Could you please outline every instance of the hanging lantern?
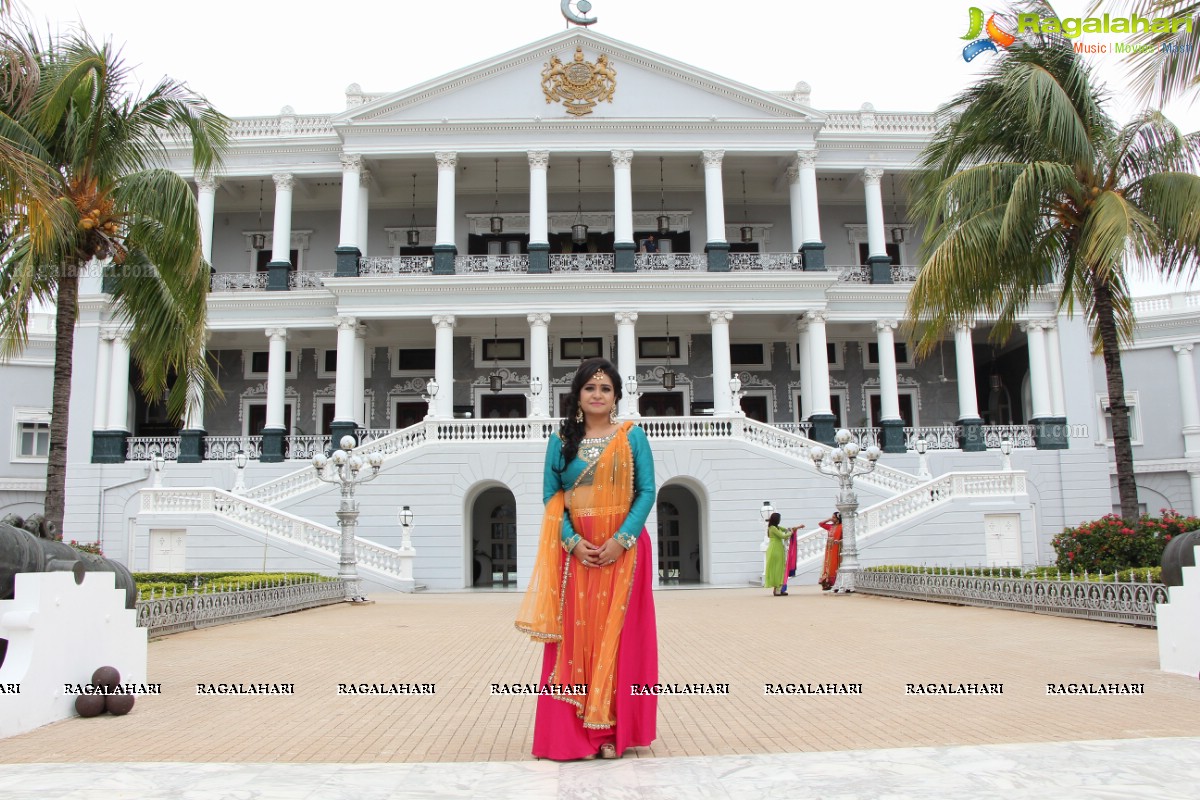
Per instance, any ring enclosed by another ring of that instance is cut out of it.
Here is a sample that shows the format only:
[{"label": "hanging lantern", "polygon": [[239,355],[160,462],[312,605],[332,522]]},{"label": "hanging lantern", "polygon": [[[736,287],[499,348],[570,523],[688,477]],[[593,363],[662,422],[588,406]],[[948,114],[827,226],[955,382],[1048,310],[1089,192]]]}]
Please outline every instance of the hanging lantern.
[{"label": "hanging lantern", "polygon": [[[266,243],[266,237],[264,233],[259,232],[252,235],[252,246],[254,250],[259,251],[265,249]],[[263,180],[260,179],[260,198],[258,214],[258,226],[261,231],[262,226],[263,204]]]},{"label": "hanging lantern", "polygon": [[489,378],[489,388],[492,393],[498,393],[503,390],[504,384],[503,375],[500,373],[498,365],[498,320],[494,320],[494,333],[492,343],[494,355],[494,362],[493,371]]},{"label": "hanging lantern", "polygon": [[660,236],[664,236],[671,232],[670,219],[665,210],[665,195],[664,172],[664,157],[660,156],[660,213],[656,219],[657,229]]},{"label": "hanging lantern", "polygon": [[495,189],[493,214],[490,218],[490,223],[489,227],[491,234],[498,235],[503,232],[503,218],[499,215],[498,208],[498,201],[499,197],[498,190],[498,159],[495,159]]},{"label": "hanging lantern", "polygon": [[754,239],[754,235],[753,227],[748,225],[740,227],[740,241],[743,243],[751,243]]},{"label": "hanging lantern", "polygon": [[413,247],[419,246],[420,240],[420,232],[416,226],[415,219],[416,174],[412,173],[412,214],[410,220],[410,227],[407,233],[407,242],[408,246]]},{"label": "hanging lantern", "polygon": [[905,238],[905,233],[903,229],[904,228],[896,227],[891,229],[891,237],[893,242],[898,244],[904,242]]},{"label": "hanging lantern", "polygon": [[753,227],[749,225],[748,218],[745,174],[745,170],[741,170],[743,202],[743,224],[740,228],[740,241],[743,243],[753,243],[754,235]]},{"label": "hanging lantern", "polygon": [[577,245],[582,245],[587,243],[588,237],[588,225],[583,223],[582,212],[581,163],[581,159],[577,159],[577,214],[575,222],[571,227],[572,237],[572,242]]},{"label": "hanging lantern", "polygon": [[671,390],[675,388],[676,384],[676,373],[669,368],[663,372],[662,379],[662,385],[664,389]]}]

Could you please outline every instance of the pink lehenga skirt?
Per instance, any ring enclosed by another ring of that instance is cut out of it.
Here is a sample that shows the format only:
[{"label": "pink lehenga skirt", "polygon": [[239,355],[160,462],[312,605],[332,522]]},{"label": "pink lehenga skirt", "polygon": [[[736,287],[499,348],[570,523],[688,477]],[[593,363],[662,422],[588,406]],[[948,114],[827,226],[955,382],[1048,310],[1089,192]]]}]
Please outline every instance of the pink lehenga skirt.
[{"label": "pink lehenga skirt", "polygon": [[[633,696],[632,686],[655,685],[658,681],[657,638],[649,556],[651,544],[644,528],[636,544],[636,565],[623,627],[620,634],[614,682],[615,690],[615,726],[607,729],[585,729],[574,705],[549,695],[538,696],[532,751],[534,756],[560,761],[580,759],[597,753],[604,743],[613,743],[619,755],[628,747],[647,746],[656,738],[657,697],[652,694]],[[540,686],[548,682],[556,660],[558,643],[545,644]],[[573,568],[564,594],[568,603],[574,595]],[[564,619],[570,619],[569,608],[564,610]]]}]

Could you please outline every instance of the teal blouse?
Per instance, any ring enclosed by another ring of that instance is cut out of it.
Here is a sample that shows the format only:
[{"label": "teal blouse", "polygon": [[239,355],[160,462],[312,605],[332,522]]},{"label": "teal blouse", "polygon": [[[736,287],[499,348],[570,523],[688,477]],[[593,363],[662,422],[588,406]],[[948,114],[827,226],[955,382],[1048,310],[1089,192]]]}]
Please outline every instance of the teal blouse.
[{"label": "teal blouse", "polygon": [[[655,486],[653,458],[646,434],[643,429],[635,425],[627,433],[634,465],[633,496],[630,511],[614,536],[625,549],[633,547],[653,506],[655,495]],[[562,442],[556,432],[550,436],[545,459],[543,501],[548,502],[558,491],[570,489],[588,465],[585,460],[577,456],[562,473],[556,471],[562,463]],[[582,537],[575,531],[569,514],[564,514],[561,540],[563,548],[569,553],[576,546]]]}]

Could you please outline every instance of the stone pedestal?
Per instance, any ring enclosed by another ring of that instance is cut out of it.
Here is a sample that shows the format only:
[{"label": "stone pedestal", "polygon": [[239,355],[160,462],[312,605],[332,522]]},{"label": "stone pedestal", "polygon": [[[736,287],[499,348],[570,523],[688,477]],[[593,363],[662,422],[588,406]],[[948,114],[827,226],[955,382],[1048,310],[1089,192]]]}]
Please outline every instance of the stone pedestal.
[{"label": "stone pedestal", "polygon": [[[267,265],[268,271],[268,280],[267,291],[289,291],[289,274],[291,270],[291,266],[289,262],[284,261],[282,262],[271,262]],[[355,274],[357,274],[357,264],[355,267]]]},{"label": "stone pedestal", "polygon": [[712,272],[729,272],[729,244],[725,242],[712,242],[705,245],[705,252],[707,255],[707,271]]},{"label": "stone pedestal", "polygon": [[457,248],[453,245],[433,245],[434,259],[433,274],[438,275],[451,275],[455,274],[455,260],[457,253]]},{"label": "stone pedestal", "polygon": [[361,257],[361,251],[356,247],[344,247],[340,246],[335,249],[336,262],[335,277],[357,277],[359,274],[359,260]]},{"label": "stone pedestal", "polygon": [[205,431],[200,429],[185,429],[180,432],[180,447],[176,463],[200,463],[203,459]]},{"label": "stone pedestal", "polygon": [[536,273],[540,274],[549,273],[549,261],[548,257],[550,248],[549,244],[543,243],[531,243],[528,245],[529,265],[529,273]]},{"label": "stone pedestal", "polygon": [[982,427],[984,421],[979,418],[959,420],[959,446],[965,452],[983,452],[986,448]]},{"label": "stone pedestal", "polygon": [[889,284],[893,283],[891,272],[891,263],[890,258],[883,256],[871,256],[868,260],[868,265],[872,284]]},{"label": "stone pedestal", "polygon": [[1031,421],[1035,429],[1035,438],[1036,448],[1040,450],[1051,450],[1068,449],[1067,422],[1065,417],[1045,417],[1039,419],[1035,419]]},{"label": "stone pedestal", "polygon": [[286,431],[282,429],[264,429],[262,433],[262,447],[259,459],[260,463],[279,463],[284,461],[284,439],[286,435]]},{"label": "stone pedestal", "polygon": [[812,414],[809,419],[812,426],[809,434],[809,438],[822,444],[830,446],[834,446],[835,425],[836,417],[831,414]]},{"label": "stone pedestal", "polygon": [[636,271],[635,258],[635,245],[631,242],[614,242],[615,268],[614,272],[626,272],[630,273]]},{"label": "stone pedestal", "polygon": [[883,420],[879,422],[881,430],[880,445],[883,452],[896,454],[907,452],[904,437],[904,420]]},{"label": "stone pedestal", "polygon": [[126,451],[126,442],[130,434],[125,431],[93,431],[93,448],[92,463],[106,464],[111,463],[124,463]]},{"label": "stone pedestal", "polygon": [[827,271],[824,254],[825,248],[825,244],[817,242],[818,243],[804,243],[801,248],[803,256],[803,267],[804,271]]}]

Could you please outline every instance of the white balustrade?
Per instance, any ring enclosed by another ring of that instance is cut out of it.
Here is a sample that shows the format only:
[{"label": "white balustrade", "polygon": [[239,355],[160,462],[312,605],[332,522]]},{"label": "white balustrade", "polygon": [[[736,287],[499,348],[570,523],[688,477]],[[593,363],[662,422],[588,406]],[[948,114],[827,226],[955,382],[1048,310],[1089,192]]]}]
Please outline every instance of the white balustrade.
[{"label": "white balustrade", "polygon": [[269,272],[263,271],[250,273],[217,272],[210,275],[210,292],[251,291],[265,291],[267,287]]},{"label": "white balustrade", "polygon": [[707,267],[707,255],[703,253],[635,253],[635,269],[640,272],[680,272],[705,271]]},{"label": "white balustrade", "polygon": [[615,268],[615,255],[610,253],[570,253],[566,254],[549,254],[549,267],[551,272],[612,272]]},{"label": "white balustrade", "polygon": [[730,271],[790,271],[803,269],[803,261],[801,253],[738,253],[732,252],[728,254]]},{"label": "white balustrade", "polygon": [[364,257],[359,260],[359,275],[365,275],[433,274],[433,256],[400,256],[398,257]]},{"label": "white balustrade", "polygon": [[315,271],[290,271],[288,278],[288,284],[291,289],[301,289],[324,288],[324,278],[334,277],[334,273],[329,271],[316,272]]},{"label": "white balustrade", "polygon": [[455,272],[459,274],[490,273],[527,273],[529,269],[529,256],[525,254],[506,254],[502,255],[460,255],[455,257]]}]

